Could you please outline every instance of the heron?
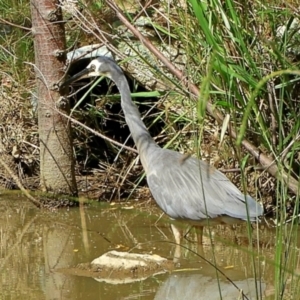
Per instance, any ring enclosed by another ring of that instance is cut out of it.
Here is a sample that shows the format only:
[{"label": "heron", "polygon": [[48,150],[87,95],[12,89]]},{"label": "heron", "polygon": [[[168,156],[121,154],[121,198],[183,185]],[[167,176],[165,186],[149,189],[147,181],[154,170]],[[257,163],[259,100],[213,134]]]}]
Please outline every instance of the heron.
[{"label": "heron", "polygon": [[121,98],[121,105],[125,118],[138,152],[143,167],[146,174],[147,182],[152,195],[157,204],[163,212],[173,219],[186,220],[196,223],[201,221],[225,216],[240,220],[253,221],[263,214],[263,207],[250,196],[244,194],[221,172],[206,162],[195,157],[184,154],[168,149],[163,149],[154,141],[141,118],[140,112],[132,100],[128,82],[122,70],[111,57],[99,56],[91,61],[86,68],[69,79],[65,81],[67,85],[75,81],[85,78],[104,76],[112,80],[116,85],[119,91]]}]

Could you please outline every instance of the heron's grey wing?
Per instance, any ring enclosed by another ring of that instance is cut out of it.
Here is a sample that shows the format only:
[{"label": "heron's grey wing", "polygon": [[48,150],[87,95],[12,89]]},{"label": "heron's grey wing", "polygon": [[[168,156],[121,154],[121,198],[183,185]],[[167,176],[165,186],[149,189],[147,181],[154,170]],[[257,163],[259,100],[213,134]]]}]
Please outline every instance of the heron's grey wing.
[{"label": "heron's grey wing", "polygon": [[203,190],[200,177],[188,172],[182,172],[182,166],[178,166],[174,163],[171,171],[169,168],[162,169],[164,168],[151,172],[147,177],[148,185],[153,196],[157,203],[164,212],[173,218],[180,218],[185,219],[198,220],[210,217],[216,217],[224,211],[222,202],[218,201],[214,201],[214,199],[218,199],[220,196],[216,187],[211,189],[209,194],[208,192],[203,193]]},{"label": "heron's grey wing", "polygon": [[257,202],[249,195],[245,195],[227,178],[224,174],[217,170],[213,174],[213,181],[218,183],[217,189],[224,191],[223,196],[223,202],[224,204],[223,209],[224,209],[223,213],[229,216],[246,220],[251,219],[249,220],[254,220],[258,216],[263,215],[263,209],[261,205]]},{"label": "heron's grey wing", "polygon": [[[148,174],[147,177],[148,184],[152,194],[157,203],[164,212],[173,218],[181,218],[185,219],[198,220],[209,217],[212,218],[222,215],[226,215],[237,218],[245,219],[249,216],[251,220],[262,213],[262,209],[259,204],[249,196],[245,197],[233,183],[222,173],[214,168],[203,162],[191,157],[187,159],[183,160],[179,153],[165,151],[159,160],[161,164],[156,164]],[[248,204],[249,215],[247,213],[245,200]],[[167,167],[171,164],[172,168]]]}]

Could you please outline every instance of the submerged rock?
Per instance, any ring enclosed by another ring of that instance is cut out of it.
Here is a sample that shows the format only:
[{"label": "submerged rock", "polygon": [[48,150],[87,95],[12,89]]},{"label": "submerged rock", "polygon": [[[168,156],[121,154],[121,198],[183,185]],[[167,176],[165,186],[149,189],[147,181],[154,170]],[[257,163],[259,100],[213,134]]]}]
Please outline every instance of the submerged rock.
[{"label": "submerged rock", "polygon": [[143,280],[150,276],[159,274],[164,273],[173,269],[174,263],[158,255],[141,254],[125,252],[110,251],[97,258],[93,260],[91,264],[95,272],[99,272],[99,275],[96,280],[103,281],[116,284],[119,283],[125,283],[132,282],[138,280]]},{"label": "submerged rock", "polygon": [[172,271],[174,267],[174,263],[171,261],[158,255],[141,254],[125,252],[110,251],[95,259],[90,263],[83,263],[74,268],[56,270],[65,274],[91,277],[100,282],[104,282],[112,284],[119,284],[128,283],[145,280],[148,277]]}]

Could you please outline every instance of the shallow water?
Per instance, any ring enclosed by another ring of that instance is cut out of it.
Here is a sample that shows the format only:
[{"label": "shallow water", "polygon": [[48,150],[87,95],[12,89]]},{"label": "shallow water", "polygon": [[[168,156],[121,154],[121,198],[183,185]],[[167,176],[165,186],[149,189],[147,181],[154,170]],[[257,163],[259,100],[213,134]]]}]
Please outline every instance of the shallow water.
[{"label": "shallow water", "polygon": [[[263,226],[259,229],[259,241],[255,237],[255,229],[253,233],[254,239],[251,247],[249,243],[246,224],[231,226],[218,225],[205,230],[204,244],[201,248],[195,243],[183,240],[180,258],[177,262],[174,272],[151,276],[145,280],[122,284],[114,284],[88,277],[69,275],[59,270],[75,267],[80,263],[90,262],[95,258],[110,250],[127,251],[138,253],[153,253],[173,260],[175,248],[173,235],[170,226],[170,220],[164,215],[160,220],[161,211],[146,204],[133,208],[131,203],[119,205],[96,204],[86,207],[49,211],[37,209],[21,197],[2,195],[0,197],[1,212],[0,217],[0,266],[1,270],[0,291],[0,299],[163,299],[220,299],[222,294],[222,299],[239,299],[239,292],[228,279],[232,280],[237,286],[243,290],[249,299],[273,299],[274,289],[274,268],[272,262],[274,257],[275,232]],[[300,267],[298,250],[294,248],[299,259],[294,261],[292,271]],[[217,265],[227,278],[217,272],[208,262]],[[187,227],[182,223],[174,223],[182,229]],[[190,239],[196,239],[196,232],[189,235]],[[259,244],[260,252],[256,252]]]}]

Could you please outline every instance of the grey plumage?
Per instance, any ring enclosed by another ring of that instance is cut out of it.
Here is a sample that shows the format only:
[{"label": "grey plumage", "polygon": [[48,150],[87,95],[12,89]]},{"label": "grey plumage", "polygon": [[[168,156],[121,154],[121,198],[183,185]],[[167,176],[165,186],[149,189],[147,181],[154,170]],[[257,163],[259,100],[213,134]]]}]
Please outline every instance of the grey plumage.
[{"label": "grey plumage", "polygon": [[199,221],[208,218],[213,218],[224,215],[244,220],[254,220],[259,216],[263,214],[263,208],[252,198],[248,195],[243,195],[237,187],[222,173],[205,162],[193,157],[188,157],[175,151],[160,148],[153,140],[141,119],[140,114],[136,106],[132,101],[129,88],[128,83],[121,69],[111,58],[105,57],[99,57],[91,61],[87,68],[67,81],[67,84],[80,78],[104,75],[113,80],[119,89],[121,96],[121,104],[126,120],[139,153],[141,161],[146,173],[148,185],[153,196],[158,205],[166,214],[175,219],[185,219]]}]

